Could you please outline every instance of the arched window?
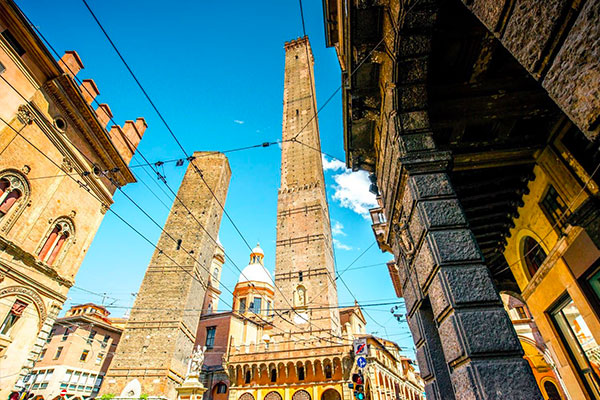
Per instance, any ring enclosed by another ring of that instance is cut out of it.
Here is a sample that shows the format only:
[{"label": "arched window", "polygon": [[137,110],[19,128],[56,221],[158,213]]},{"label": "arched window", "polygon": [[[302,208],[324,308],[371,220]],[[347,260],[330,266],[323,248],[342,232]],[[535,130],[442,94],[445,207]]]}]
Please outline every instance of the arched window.
[{"label": "arched window", "polygon": [[277,380],[277,371],[274,367],[272,370],[271,368],[270,378],[271,382],[275,383]]},{"label": "arched window", "polygon": [[299,285],[296,289],[294,299],[296,308],[297,307],[301,307],[306,306],[306,289],[303,285]]},{"label": "arched window", "polygon": [[270,391],[264,398],[264,400],[282,400],[282,397],[278,392],[274,391]]},{"label": "arched window", "polygon": [[8,170],[0,173],[0,220],[4,220],[9,212],[12,216],[10,220],[14,220],[23,210],[30,192],[29,185],[25,177],[16,171]]},{"label": "arched window", "polygon": [[54,265],[60,255],[64,254],[74,235],[74,227],[71,221],[66,218],[59,218],[53,225],[52,229],[47,235],[45,240],[38,253],[38,258],[42,261],[46,262],[49,265]]},{"label": "arched window", "polygon": [[560,400],[562,399],[556,386],[553,382],[549,381],[545,381],[543,385],[549,400]]},{"label": "arched window", "polygon": [[219,382],[216,386],[216,393],[219,394],[225,394],[227,391],[227,385],[222,382]]},{"label": "arched window", "polygon": [[543,249],[535,239],[530,236],[525,236],[523,244],[523,256],[526,266],[531,277],[533,277],[542,264],[546,258],[546,254]]}]

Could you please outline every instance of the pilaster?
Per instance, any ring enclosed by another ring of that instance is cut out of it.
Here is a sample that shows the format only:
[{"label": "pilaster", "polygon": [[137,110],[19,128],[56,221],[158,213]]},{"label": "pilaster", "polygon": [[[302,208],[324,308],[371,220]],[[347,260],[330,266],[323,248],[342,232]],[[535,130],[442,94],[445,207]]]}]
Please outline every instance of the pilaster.
[{"label": "pilaster", "polygon": [[393,248],[399,262],[399,268],[406,304],[408,321],[417,349],[416,353],[422,376],[426,382],[426,392],[429,399],[489,399],[493,398],[542,399],[529,366],[522,357],[523,353],[515,332],[498,295],[475,239],[470,229],[447,172],[452,160],[450,153],[437,151],[430,133],[421,132],[398,137],[401,154],[399,161],[402,172],[402,193],[397,197],[392,226]]}]

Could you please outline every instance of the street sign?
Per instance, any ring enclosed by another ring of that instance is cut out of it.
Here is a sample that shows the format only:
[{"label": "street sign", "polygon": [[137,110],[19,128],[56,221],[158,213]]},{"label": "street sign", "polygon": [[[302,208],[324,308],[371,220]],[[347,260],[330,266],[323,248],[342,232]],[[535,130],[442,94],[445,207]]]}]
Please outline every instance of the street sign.
[{"label": "street sign", "polygon": [[67,393],[67,390],[66,389],[62,389],[60,392],[60,396],[63,397],[65,397]]},{"label": "street sign", "polygon": [[364,368],[366,366],[367,362],[366,358],[362,356],[357,358],[357,366],[360,368]]},{"label": "street sign", "polygon": [[353,342],[354,352],[355,356],[366,356],[368,352],[367,342],[367,338],[358,338],[360,339],[355,339]]}]

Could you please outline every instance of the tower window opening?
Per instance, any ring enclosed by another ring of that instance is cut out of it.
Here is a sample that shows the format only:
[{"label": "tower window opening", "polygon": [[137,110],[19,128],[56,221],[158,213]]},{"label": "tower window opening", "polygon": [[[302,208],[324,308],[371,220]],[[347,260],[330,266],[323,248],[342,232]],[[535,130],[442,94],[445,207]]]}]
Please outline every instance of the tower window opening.
[{"label": "tower window opening", "polygon": [[303,280],[303,273],[301,270],[298,274],[298,278],[301,283]]},{"label": "tower window opening", "polygon": [[182,241],[182,239],[178,239],[177,242],[176,250],[180,250]]},{"label": "tower window opening", "polygon": [[245,376],[245,383],[248,384],[250,383],[251,379],[251,375],[250,371],[246,371]]},{"label": "tower window opening", "polygon": [[296,116],[300,115],[299,114],[299,110],[297,108],[296,110]]},{"label": "tower window opening", "polygon": [[271,382],[274,383],[277,381],[277,373],[276,369],[272,369],[271,371],[270,378]]},{"label": "tower window opening", "polygon": [[332,377],[332,370],[331,365],[326,365],[324,372],[325,374],[325,378],[327,379],[331,379]]},{"label": "tower window opening", "polygon": [[303,365],[298,368],[298,380],[304,380],[305,378],[305,373]]}]

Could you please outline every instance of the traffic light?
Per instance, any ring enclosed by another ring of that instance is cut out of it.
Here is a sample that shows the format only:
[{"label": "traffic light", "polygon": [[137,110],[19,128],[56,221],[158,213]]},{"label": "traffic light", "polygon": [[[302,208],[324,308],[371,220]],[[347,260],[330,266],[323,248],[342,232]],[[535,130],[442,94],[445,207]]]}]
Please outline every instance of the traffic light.
[{"label": "traffic light", "polygon": [[361,385],[357,384],[354,389],[354,396],[356,400],[365,400],[364,385]]},{"label": "traffic light", "polygon": [[364,378],[362,374],[363,373],[359,371],[358,373],[354,373],[352,376],[352,380],[354,383],[354,396],[356,400],[364,400],[365,398],[364,387]]}]

